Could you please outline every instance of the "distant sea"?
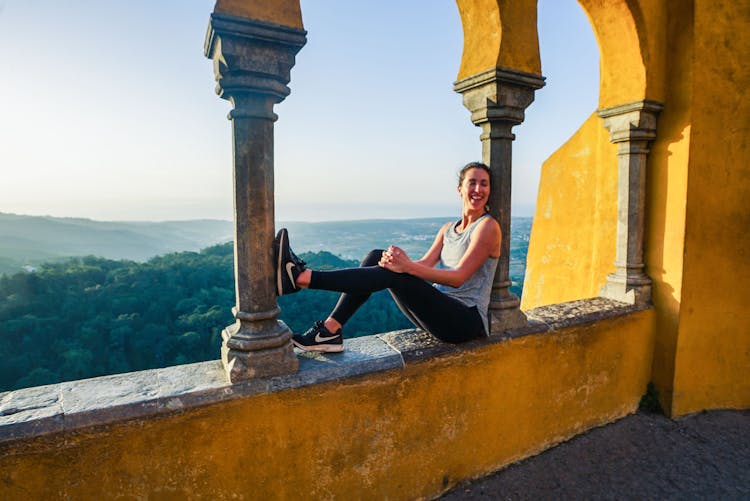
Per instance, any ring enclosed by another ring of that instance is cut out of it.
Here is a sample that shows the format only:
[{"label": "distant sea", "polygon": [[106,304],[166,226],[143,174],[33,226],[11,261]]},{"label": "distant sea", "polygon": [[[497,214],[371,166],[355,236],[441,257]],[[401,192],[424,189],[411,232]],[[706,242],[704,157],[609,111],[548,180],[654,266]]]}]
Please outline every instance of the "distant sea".
[{"label": "distant sea", "polygon": [[[0,274],[10,274],[31,269],[46,261],[57,261],[75,256],[94,255],[111,259],[127,259],[143,261],[155,256],[172,252],[195,251],[208,246],[229,241],[232,237],[232,222],[220,220],[207,220],[148,222],[110,222],[76,218],[61,218],[46,216],[26,216],[0,213]],[[391,244],[400,246],[413,258],[417,259],[428,249],[441,225],[454,218],[448,217],[407,219],[376,219],[349,221],[303,222],[277,222],[277,228],[285,227],[289,229],[291,243],[295,252],[314,251],[327,251],[346,259],[360,260],[372,249],[386,247]],[[518,293],[522,284],[532,217],[516,217],[512,219],[511,240],[510,273]]]}]

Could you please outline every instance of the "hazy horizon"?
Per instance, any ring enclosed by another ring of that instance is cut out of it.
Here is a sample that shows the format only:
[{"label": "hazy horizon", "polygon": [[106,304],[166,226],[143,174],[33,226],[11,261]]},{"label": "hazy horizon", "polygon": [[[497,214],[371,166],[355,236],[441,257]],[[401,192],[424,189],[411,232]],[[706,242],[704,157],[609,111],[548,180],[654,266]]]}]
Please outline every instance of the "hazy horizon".
[{"label": "hazy horizon", "polygon": [[[277,215],[275,219],[277,222],[324,223],[340,221],[345,222],[385,220],[440,219],[451,220],[460,216],[459,212],[452,213],[447,210],[442,212],[437,211],[431,212],[426,208],[411,215],[402,216],[389,214],[387,205],[380,207],[371,207],[372,212],[367,211],[362,214],[348,218],[341,216],[339,212],[323,208],[319,211],[310,211],[311,217],[318,215],[318,219],[287,217],[281,217]],[[60,219],[87,220],[102,223],[154,223],[196,221],[218,221],[233,222],[232,217],[226,218],[213,218],[209,217],[187,218],[152,219],[105,219],[76,215],[57,215],[49,213],[34,214],[0,211],[0,215],[7,215],[23,217],[40,217]],[[533,212],[520,210],[512,212],[512,217],[527,218],[533,218]]]}]

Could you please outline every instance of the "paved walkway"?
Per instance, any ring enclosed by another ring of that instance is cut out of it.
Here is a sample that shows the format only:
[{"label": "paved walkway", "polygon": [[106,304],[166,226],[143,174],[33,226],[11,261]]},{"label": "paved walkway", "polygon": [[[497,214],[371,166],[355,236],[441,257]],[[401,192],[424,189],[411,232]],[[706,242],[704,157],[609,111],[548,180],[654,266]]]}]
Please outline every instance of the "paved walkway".
[{"label": "paved walkway", "polygon": [[460,485],[441,498],[445,500],[486,499],[520,500],[529,499],[665,499],[750,500],[750,411],[714,411],[697,414],[673,421],[661,415],[640,413],[625,418],[615,423],[588,432],[539,455],[522,461],[474,482]]}]

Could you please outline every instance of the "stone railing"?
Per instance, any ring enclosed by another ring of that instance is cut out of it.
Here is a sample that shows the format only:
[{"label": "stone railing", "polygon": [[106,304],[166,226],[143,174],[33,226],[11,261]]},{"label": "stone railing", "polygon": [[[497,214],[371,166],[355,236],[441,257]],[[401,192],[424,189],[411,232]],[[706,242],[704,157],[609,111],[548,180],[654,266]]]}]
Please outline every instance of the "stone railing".
[{"label": "stone railing", "polygon": [[479,475],[551,446],[561,440],[634,411],[648,381],[651,356],[651,310],[601,298],[530,309],[526,327],[462,345],[444,344],[421,332],[408,330],[346,340],[344,353],[331,355],[298,353],[299,372],[230,384],[220,360],[24,389],[0,394],[0,498],[97,497],[124,491],[136,497],[167,495],[220,496],[252,491],[260,497],[327,496],[350,494],[401,499],[431,496],[461,480]]}]

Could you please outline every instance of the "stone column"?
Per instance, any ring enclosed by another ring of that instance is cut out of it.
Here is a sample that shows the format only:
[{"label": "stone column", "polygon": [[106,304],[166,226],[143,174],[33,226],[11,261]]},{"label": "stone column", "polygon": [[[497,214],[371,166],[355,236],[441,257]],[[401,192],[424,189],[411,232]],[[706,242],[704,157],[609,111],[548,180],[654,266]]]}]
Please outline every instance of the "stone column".
[{"label": "stone column", "polygon": [[453,89],[463,95],[463,104],[471,113],[471,121],[481,128],[482,160],[491,170],[490,214],[499,221],[502,232],[502,243],[501,254],[493,284],[489,312],[491,333],[496,334],[512,328],[523,327],[527,322],[526,316],[520,309],[520,299],[509,291],[511,281],[509,276],[511,219],[512,142],[516,137],[511,131],[512,127],[523,122],[526,108],[533,102],[535,90],[544,86],[543,76],[501,68],[496,68],[456,82]]},{"label": "stone column", "polygon": [[618,210],[615,273],[608,275],[606,284],[600,291],[601,296],[632,304],[648,304],[651,298],[651,279],[645,274],[643,255],[645,191],[645,177],[648,152],[648,143],[656,137],[656,118],[664,105],[654,101],[645,100],[599,110],[598,115],[604,120],[604,125],[610,133],[610,141],[618,145]]},{"label": "stone column", "polygon": [[222,360],[231,382],[253,378],[294,373],[299,365],[291,343],[291,331],[278,317],[280,310],[277,303],[273,252],[274,226],[274,159],[273,155],[274,123],[278,116],[273,111],[274,104],[281,102],[290,92],[287,86],[296,54],[306,42],[306,31],[298,29],[215,13],[211,17],[205,43],[205,55],[213,60],[218,95],[232,103],[233,108],[229,114],[233,133],[234,231],[234,254],[236,289],[236,305],[232,310],[237,321],[222,331]]}]

